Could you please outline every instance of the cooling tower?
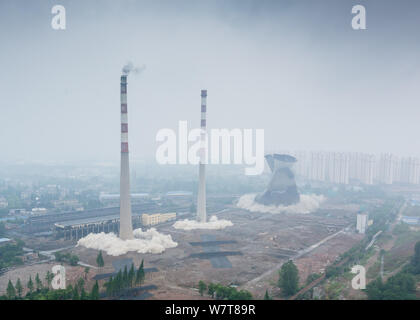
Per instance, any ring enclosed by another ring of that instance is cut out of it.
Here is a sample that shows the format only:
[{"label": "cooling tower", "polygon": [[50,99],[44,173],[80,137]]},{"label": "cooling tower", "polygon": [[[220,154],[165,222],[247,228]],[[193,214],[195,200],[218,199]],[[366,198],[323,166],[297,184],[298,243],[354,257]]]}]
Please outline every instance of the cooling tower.
[{"label": "cooling tower", "polygon": [[199,175],[198,195],[197,202],[197,221],[202,222],[206,222],[206,195],[205,172],[206,146],[206,108],[207,90],[201,90],[201,138],[200,136],[201,144],[200,150]]},{"label": "cooling tower", "polygon": [[263,194],[259,194],[256,198],[256,202],[266,205],[271,205],[280,206],[278,205],[286,206],[298,203],[300,199],[300,195],[298,193],[294,175],[291,168],[296,161],[296,158],[288,155],[281,154],[265,155],[265,158],[273,174],[268,186],[266,190]]},{"label": "cooling tower", "polygon": [[127,75],[121,75],[121,89],[120,93],[121,105],[121,157],[120,180],[120,238],[124,240],[133,239],[132,219],[130,193],[130,179],[129,160],[128,137],[128,127],[127,104]]}]

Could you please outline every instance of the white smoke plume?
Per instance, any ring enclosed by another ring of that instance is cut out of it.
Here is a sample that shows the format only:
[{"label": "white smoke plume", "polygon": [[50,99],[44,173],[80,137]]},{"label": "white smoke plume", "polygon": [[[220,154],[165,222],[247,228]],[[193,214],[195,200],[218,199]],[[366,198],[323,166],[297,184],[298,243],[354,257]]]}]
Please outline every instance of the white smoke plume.
[{"label": "white smoke plume", "polygon": [[123,66],[122,71],[123,74],[127,75],[131,73],[138,74],[145,70],[146,66],[144,65],[140,67],[136,67],[132,62],[128,62],[127,64]]},{"label": "white smoke plume", "polygon": [[212,216],[209,220],[208,222],[200,222],[193,220],[189,220],[187,219],[175,222],[176,223],[172,226],[176,229],[189,230],[199,229],[216,230],[218,230],[223,229],[230,226],[233,226],[233,223],[231,221],[222,219],[223,220],[218,220],[217,216]]},{"label": "white smoke plume", "polygon": [[113,233],[92,233],[83,238],[78,241],[77,246],[82,246],[93,249],[101,250],[105,251],[108,255],[115,256],[123,255],[130,251],[135,251],[138,253],[146,253],[159,254],[163,252],[167,249],[176,247],[177,243],[173,241],[171,235],[165,235],[158,232],[154,227],[143,232],[140,228],[133,231],[134,236],[135,238],[131,240],[123,240]]},{"label": "white smoke plume", "polygon": [[270,213],[274,214],[283,213],[295,213],[306,214],[314,211],[319,208],[320,204],[326,200],[325,196],[312,194],[308,195],[304,194],[300,195],[300,201],[296,204],[291,205],[287,206],[276,206],[274,205],[268,206],[255,202],[256,194],[245,194],[238,200],[237,207],[253,212]]}]

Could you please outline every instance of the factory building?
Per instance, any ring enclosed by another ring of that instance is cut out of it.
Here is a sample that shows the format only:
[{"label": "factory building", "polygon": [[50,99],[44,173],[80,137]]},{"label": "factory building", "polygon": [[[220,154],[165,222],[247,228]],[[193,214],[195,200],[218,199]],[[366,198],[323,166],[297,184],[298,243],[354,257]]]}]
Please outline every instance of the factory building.
[{"label": "factory building", "polygon": [[[67,240],[78,240],[83,237],[87,236],[90,233],[98,233],[102,232],[107,233],[112,232],[118,234],[120,230],[120,215],[111,215],[109,216],[102,216],[83,219],[60,222],[54,224],[55,228],[54,232],[57,239],[58,238],[63,238]],[[140,226],[141,222],[141,219],[139,215],[134,215],[132,223],[135,226]]]},{"label": "factory building", "polygon": [[176,219],[176,213],[174,212],[172,213],[166,213],[146,214],[142,214],[141,219],[142,225],[145,226],[150,226],[162,223]]}]

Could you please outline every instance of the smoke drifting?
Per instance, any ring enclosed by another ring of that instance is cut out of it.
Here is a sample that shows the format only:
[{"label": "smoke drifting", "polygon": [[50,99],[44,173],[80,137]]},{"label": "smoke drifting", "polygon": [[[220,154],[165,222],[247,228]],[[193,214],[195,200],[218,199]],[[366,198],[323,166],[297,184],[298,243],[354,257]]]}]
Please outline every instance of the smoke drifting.
[{"label": "smoke drifting", "polygon": [[320,205],[326,198],[322,195],[317,195],[313,194],[309,195],[302,194],[298,203],[292,205],[286,206],[281,205],[277,206],[272,205],[268,206],[255,202],[256,194],[246,194],[241,197],[238,201],[237,206],[240,208],[245,209],[252,212],[257,212],[277,214],[282,213],[295,213],[306,214],[312,212],[317,209]]},{"label": "smoke drifting", "polygon": [[185,220],[174,222],[176,223],[172,226],[176,229],[189,230],[199,229],[216,230],[218,230],[223,229],[230,226],[234,226],[232,222],[228,220],[218,220],[217,216],[212,216],[209,220],[208,222],[197,222],[199,221],[185,219]]},{"label": "smoke drifting", "polygon": [[130,251],[135,251],[138,253],[147,253],[158,254],[162,253],[167,249],[176,247],[178,244],[172,240],[172,236],[159,233],[154,227],[144,232],[140,228],[133,231],[135,239],[129,240],[123,240],[113,233],[105,233],[101,232],[96,234],[92,233],[83,238],[78,241],[77,246],[83,246],[83,247],[105,251],[108,255],[115,256],[123,255]]},{"label": "smoke drifting", "polygon": [[126,75],[130,74],[131,73],[138,74],[144,71],[146,67],[145,65],[144,65],[140,67],[136,67],[132,62],[128,62],[122,69],[122,73]]}]

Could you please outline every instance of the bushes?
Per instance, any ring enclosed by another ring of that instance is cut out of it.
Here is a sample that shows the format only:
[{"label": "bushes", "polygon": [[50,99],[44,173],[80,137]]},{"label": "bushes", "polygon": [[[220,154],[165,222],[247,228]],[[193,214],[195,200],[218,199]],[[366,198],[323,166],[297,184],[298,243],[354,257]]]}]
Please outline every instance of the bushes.
[{"label": "bushes", "polygon": [[67,253],[57,252],[54,254],[55,256],[56,261],[61,262],[66,262],[73,266],[75,266],[77,265],[79,261],[79,257],[76,255],[72,255],[71,253]]},{"label": "bushes", "polygon": [[23,253],[22,246],[23,248],[23,242],[19,241],[18,240],[16,244],[8,243],[0,247],[0,269],[5,268],[16,265],[20,265],[23,264],[22,258],[20,257]]},{"label": "bushes", "polygon": [[415,285],[415,281],[414,276],[410,274],[405,272],[401,272],[388,279],[387,283],[383,283],[381,279],[379,278],[369,283],[366,288],[366,292],[369,300],[411,300],[416,299],[415,292],[416,290]]},{"label": "bushes", "polygon": [[[252,300],[252,295],[249,291],[243,290],[238,291],[236,288],[228,286],[224,286],[220,284],[209,283],[207,286],[208,294],[213,298],[215,298],[221,300]],[[205,283],[201,280],[199,283],[199,288],[204,288]]]}]

